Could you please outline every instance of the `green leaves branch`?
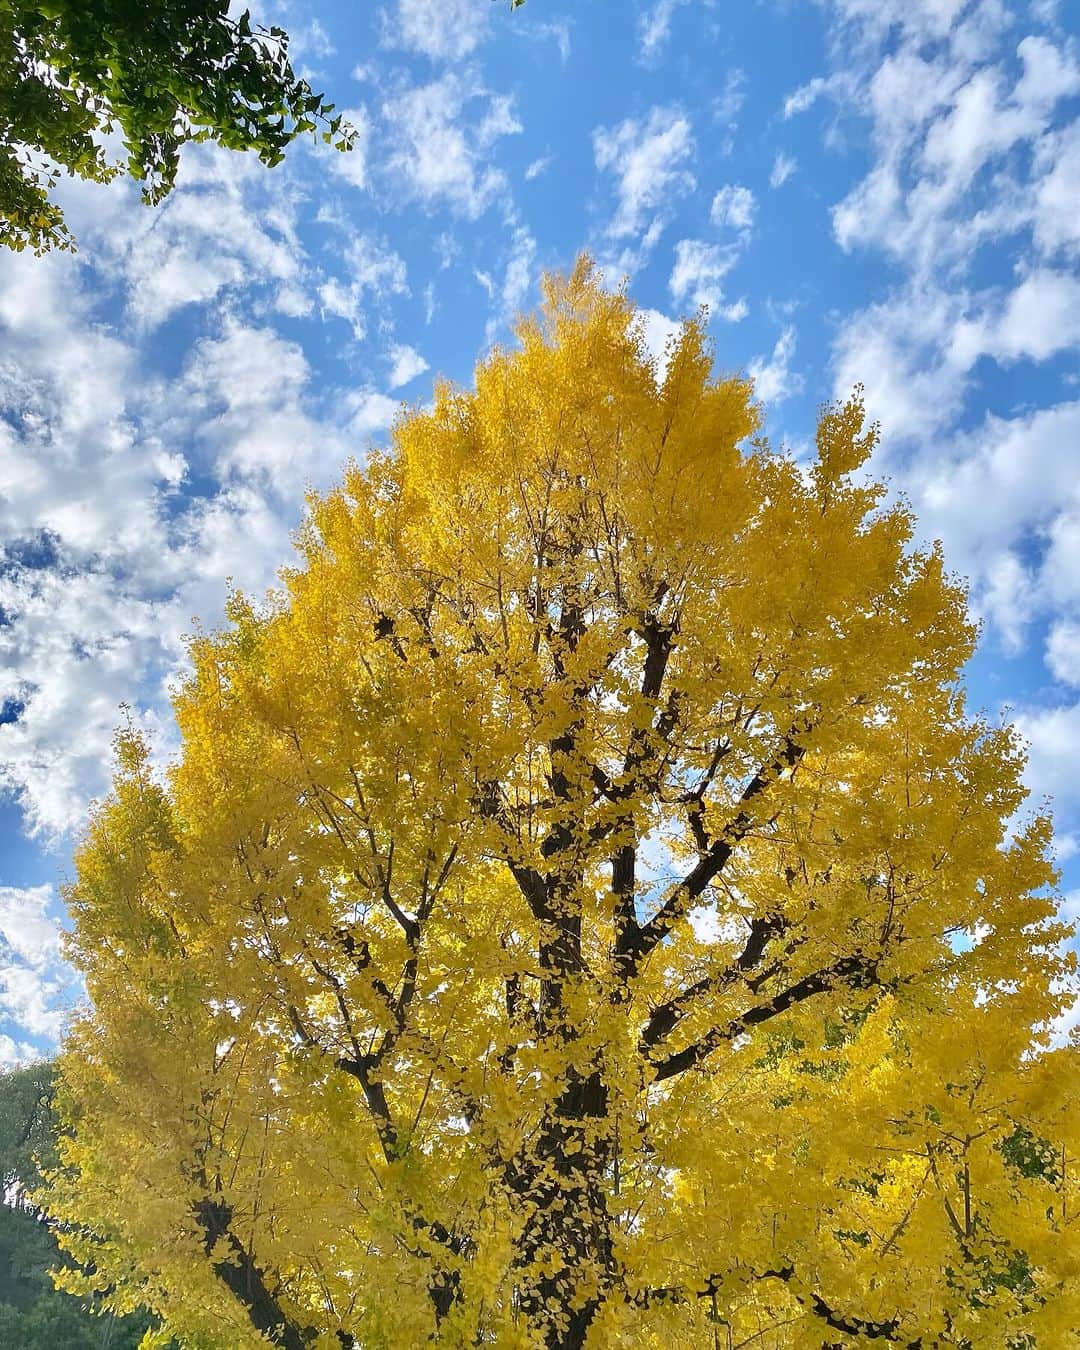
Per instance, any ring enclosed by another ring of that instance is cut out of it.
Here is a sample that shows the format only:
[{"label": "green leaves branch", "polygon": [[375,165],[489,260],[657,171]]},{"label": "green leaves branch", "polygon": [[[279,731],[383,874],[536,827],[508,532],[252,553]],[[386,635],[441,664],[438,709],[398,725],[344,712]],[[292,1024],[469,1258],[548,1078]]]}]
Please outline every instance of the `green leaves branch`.
[{"label": "green leaves branch", "polygon": [[[301,134],[314,134],[343,152],[353,148],[356,132],[291,66],[285,30],[253,24],[249,12],[230,18],[227,0],[94,0],[0,0],[0,243],[15,250],[73,249],[75,241],[52,194],[61,172],[102,183],[125,171],[143,184],[143,201],[157,204],[173,189],[183,145],[211,140],[236,151],[254,151],[267,166],[279,164],[289,143]],[[125,166],[109,162],[101,137],[119,131],[127,157]]]}]

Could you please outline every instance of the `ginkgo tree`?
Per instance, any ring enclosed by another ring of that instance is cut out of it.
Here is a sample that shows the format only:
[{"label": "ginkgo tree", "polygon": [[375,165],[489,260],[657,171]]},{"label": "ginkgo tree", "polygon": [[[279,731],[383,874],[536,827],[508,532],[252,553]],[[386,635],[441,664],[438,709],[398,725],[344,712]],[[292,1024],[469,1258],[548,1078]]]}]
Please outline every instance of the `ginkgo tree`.
[{"label": "ginkgo tree", "polygon": [[570,277],[547,279],[543,309],[477,367],[474,391],[439,384],[431,409],[401,415],[388,450],[349,468],[339,489],[313,498],[280,592],[258,605],[234,595],[225,631],[193,640],[192,673],[175,702],[183,753],[162,781],[137,735],[120,735],[115,789],[91,821],[68,898],[90,1004],[69,1031],[59,1100],[66,1126],[48,1203],[82,1272],[62,1277],[120,1312],[144,1305],[161,1321],[146,1343],[204,1347],[694,1347],[1066,1347],[1080,1325],[1077,1055],[1050,1034],[1072,997],[1068,928],[1056,918],[1049,820],[1023,814],[1022,751],[1013,730],[967,712],[959,673],[974,647],[964,590],[863,469],[876,441],[858,396],[823,411],[810,461],[770,449],[747,380],[716,376],[700,324],[688,322],[661,364],[648,354],[636,309],[582,261]]}]

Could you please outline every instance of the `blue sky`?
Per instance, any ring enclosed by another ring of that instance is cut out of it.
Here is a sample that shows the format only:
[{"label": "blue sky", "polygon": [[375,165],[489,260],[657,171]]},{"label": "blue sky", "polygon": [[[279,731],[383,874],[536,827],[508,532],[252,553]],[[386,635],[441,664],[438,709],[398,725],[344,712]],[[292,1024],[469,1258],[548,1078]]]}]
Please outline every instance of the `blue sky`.
[{"label": "blue sky", "polygon": [[359,137],[350,156],[298,142],[278,169],[205,146],[186,155],[176,193],[156,211],[140,206],[132,183],[61,185],[79,255],[0,258],[0,1064],[50,1047],[77,992],[59,953],[60,889],[89,800],[106,790],[111,735],[124,714],[150,730],[163,762],[176,747],[167,698],[195,620],[218,623],[228,582],[260,593],[287,559],[306,484],[331,484],[345,459],[380,441],[402,402],[423,403],[436,373],[468,382],[475,361],[535,299],[541,270],[566,267],[587,247],[614,283],[625,276],[658,349],[677,318],[707,304],[718,366],[754,375],[774,442],[804,452],[819,403],[860,383],[885,434],[873,468],[914,504],[924,538],[942,538],[950,567],[968,577],[984,637],[968,677],[972,705],[1016,720],[1032,745],[1027,777],[1036,801],[1052,796],[1067,908],[1080,913],[1080,249],[1080,51],[1075,14],[1049,0],[830,0],[733,5],[711,0],[533,0],[514,13],[488,0],[388,0],[382,5],[293,0],[254,8],[292,33],[294,62],[353,119]]}]

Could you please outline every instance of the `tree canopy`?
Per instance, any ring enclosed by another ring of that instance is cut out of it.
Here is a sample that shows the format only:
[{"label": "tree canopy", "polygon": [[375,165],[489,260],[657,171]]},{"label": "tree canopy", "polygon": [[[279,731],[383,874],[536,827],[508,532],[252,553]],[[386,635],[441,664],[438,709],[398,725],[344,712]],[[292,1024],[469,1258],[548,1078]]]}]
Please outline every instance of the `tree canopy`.
[{"label": "tree canopy", "polygon": [[158,203],[173,187],[183,144],[211,140],[231,149],[255,151],[265,164],[278,164],[288,143],[303,132],[317,132],[344,150],[352,145],[353,133],[325,99],[294,73],[288,56],[288,36],[281,28],[254,25],[247,10],[234,18],[227,0],[0,0],[0,243],[17,250],[73,246],[60,206],[49,196],[60,171],[103,182],[122,171],[108,159],[101,135],[118,131],[127,155],[127,171],[143,183],[144,201]]},{"label": "tree canopy", "polygon": [[68,1038],[59,1097],[66,1128],[49,1203],[84,1274],[64,1278],[123,1310],[143,1303],[185,1347],[496,1345],[503,1347],[838,1346],[1065,1347],[1079,1327],[1076,1049],[1052,1048],[1047,1028],[1070,1000],[1066,926],[1057,920],[1048,818],[1021,816],[1023,752],[1013,731],[966,709],[960,673],[975,641],[963,587],[862,469],[876,442],[858,396],[823,410],[808,462],[770,448],[747,381],[715,374],[701,326],[688,322],[660,364],[648,354],[636,310],[582,263],[568,279],[548,278],[543,309],[478,366],[474,391],[439,383],[431,409],[401,416],[390,447],[349,468],[339,489],[313,497],[280,593],[259,604],[235,594],[226,630],[193,640],[193,672],[175,703],[184,750],[163,783],[137,736],[121,734],[114,791],[92,820],[68,899],[91,1003]]}]

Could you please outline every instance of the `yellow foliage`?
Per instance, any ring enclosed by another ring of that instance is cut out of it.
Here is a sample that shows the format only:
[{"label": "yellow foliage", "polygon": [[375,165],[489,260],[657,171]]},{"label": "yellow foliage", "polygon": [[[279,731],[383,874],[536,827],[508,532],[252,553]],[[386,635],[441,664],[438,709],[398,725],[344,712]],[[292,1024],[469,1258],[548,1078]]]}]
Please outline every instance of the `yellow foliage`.
[{"label": "yellow foliage", "polygon": [[175,1342],[189,1347],[469,1345],[815,1347],[859,1343],[1046,1348],[1075,1344],[1079,1323],[1076,1050],[1049,1047],[1046,1029],[1072,996],[1045,818],[1009,833],[1024,796],[1016,737],[967,713],[958,675],[974,644],[963,591],[935,552],[913,548],[911,516],[854,475],[874,447],[859,397],[823,412],[812,466],[770,451],[747,381],[714,377],[703,332],[688,323],[662,376],[646,352],[634,307],[583,265],[546,283],[544,309],[478,368],[474,392],[440,384],[431,410],[402,417],[389,450],[348,469],[339,490],[313,497],[282,592],[261,607],[234,596],[227,630],[192,643],[192,675],[175,702],[184,750],[164,787],[149,774],[145,747],[125,733],[114,792],[92,821],[68,898],[91,1007],[71,1033],[64,1062],[65,1141],[51,1199],[62,1237],[108,1305],[152,1307]]}]

